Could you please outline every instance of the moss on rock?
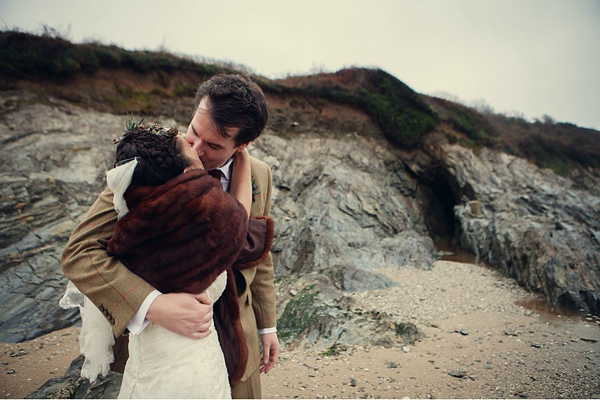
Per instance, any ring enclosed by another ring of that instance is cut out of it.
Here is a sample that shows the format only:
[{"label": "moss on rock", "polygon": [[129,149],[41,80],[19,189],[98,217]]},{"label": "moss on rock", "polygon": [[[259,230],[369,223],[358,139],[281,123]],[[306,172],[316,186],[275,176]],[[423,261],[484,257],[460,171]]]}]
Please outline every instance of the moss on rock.
[{"label": "moss on rock", "polygon": [[319,324],[322,320],[331,318],[327,312],[328,306],[317,303],[317,294],[311,292],[312,286],[305,289],[296,296],[291,299],[286,306],[284,311],[277,323],[278,330],[278,334],[281,340],[286,341],[295,339],[309,332]]}]

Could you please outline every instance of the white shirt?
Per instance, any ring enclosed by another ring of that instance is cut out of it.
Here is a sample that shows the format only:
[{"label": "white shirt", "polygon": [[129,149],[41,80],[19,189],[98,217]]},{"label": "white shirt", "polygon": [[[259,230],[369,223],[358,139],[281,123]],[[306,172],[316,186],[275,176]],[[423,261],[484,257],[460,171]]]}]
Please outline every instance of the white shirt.
[{"label": "white shirt", "polygon": [[[162,293],[156,289],[148,295],[127,327],[131,334],[138,335],[143,331],[150,321],[145,318],[150,307],[154,300]],[[233,156],[222,167],[216,168],[222,172],[220,181],[224,191],[228,191],[230,183],[230,180],[233,163]],[[271,328],[265,328],[257,330],[259,334],[276,333],[276,327]]]}]

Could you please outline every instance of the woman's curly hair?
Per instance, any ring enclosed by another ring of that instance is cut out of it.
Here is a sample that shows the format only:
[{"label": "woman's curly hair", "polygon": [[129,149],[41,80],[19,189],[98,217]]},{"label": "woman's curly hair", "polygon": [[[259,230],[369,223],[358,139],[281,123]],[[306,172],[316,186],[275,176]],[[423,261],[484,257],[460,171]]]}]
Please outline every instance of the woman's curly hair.
[{"label": "woman's curly hair", "polygon": [[117,144],[115,167],[116,166],[138,157],[138,163],[132,177],[131,184],[143,186],[157,186],[165,183],[183,172],[190,163],[183,153],[177,138],[177,131],[174,127],[168,130],[153,124],[147,127],[139,124],[128,125],[124,134]]}]

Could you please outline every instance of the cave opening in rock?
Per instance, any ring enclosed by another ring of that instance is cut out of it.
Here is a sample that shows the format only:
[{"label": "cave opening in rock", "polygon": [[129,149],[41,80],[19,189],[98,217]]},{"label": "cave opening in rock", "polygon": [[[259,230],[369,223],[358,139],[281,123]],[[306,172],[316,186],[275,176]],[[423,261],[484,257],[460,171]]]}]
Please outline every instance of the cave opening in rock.
[{"label": "cave opening in rock", "polygon": [[454,207],[457,203],[458,196],[449,179],[442,171],[438,171],[431,175],[427,182],[422,182],[420,191],[421,201],[423,208],[424,221],[430,236],[436,241],[443,238],[453,238],[456,233],[456,222],[454,212]]}]

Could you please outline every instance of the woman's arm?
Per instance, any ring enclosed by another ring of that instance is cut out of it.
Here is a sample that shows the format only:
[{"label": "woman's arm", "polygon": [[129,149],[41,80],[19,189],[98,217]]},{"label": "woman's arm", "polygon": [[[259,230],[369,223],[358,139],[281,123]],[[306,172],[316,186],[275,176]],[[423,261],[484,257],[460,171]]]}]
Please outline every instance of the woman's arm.
[{"label": "woman's arm", "polygon": [[250,167],[250,161],[249,154],[245,146],[244,149],[236,151],[234,155],[234,161],[232,175],[232,180],[230,190],[230,194],[238,200],[244,207],[249,217],[252,203],[252,185]]}]

